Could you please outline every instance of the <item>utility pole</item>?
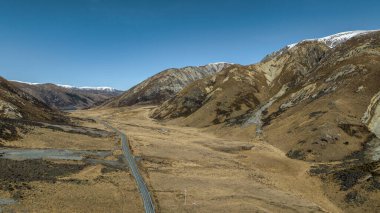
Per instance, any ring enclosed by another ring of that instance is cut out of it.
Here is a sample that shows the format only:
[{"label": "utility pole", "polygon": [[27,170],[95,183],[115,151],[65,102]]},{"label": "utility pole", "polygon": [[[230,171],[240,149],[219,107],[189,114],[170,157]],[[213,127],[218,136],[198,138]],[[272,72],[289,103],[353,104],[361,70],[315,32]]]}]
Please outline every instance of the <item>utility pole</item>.
[{"label": "utility pole", "polygon": [[184,205],[187,205],[187,189],[185,189],[184,192],[185,197],[184,198]]}]

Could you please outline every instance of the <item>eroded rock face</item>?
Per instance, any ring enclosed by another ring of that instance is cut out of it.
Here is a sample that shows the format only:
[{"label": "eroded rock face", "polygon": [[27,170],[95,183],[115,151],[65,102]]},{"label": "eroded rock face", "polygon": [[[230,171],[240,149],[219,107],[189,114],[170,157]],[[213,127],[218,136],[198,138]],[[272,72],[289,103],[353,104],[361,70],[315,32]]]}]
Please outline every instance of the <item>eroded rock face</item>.
[{"label": "eroded rock face", "polygon": [[174,96],[186,86],[191,83],[197,80],[204,78],[220,71],[232,65],[231,64],[222,62],[224,63],[216,63],[210,64],[203,66],[191,66],[178,69],[174,68],[165,70],[151,77],[132,88],[124,93],[120,96],[105,103],[103,106],[109,106],[113,107],[128,106],[136,104],[158,104],[163,102]]},{"label": "eroded rock face", "polygon": [[22,116],[20,112],[19,112],[15,106],[7,102],[0,100],[0,118],[1,118],[19,119],[23,117]]},{"label": "eroded rock face", "polygon": [[276,89],[284,84],[290,83],[290,81],[297,81],[293,83],[295,83],[308,74],[313,71],[315,67],[319,64],[321,60],[329,50],[330,50],[328,46],[323,43],[318,42],[314,41],[308,41],[297,45],[291,48],[286,47],[279,51],[266,57],[266,58],[259,63],[255,65],[257,71],[264,73],[267,81],[267,84]]},{"label": "eroded rock face", "polygon": [[379,92],[375,94],[371,100],[369,105],[367,109],[362,118],[362,122],[367,125],[370,130],[379,138],[380,138],[380,90]]},{"label": "eroded rock face", "polygon": [[379,139],[380,137],[380,109],[379,105],[378,105],[375,111],[375,113],[371,120],[371,122],[369,124],[369,128]]}]

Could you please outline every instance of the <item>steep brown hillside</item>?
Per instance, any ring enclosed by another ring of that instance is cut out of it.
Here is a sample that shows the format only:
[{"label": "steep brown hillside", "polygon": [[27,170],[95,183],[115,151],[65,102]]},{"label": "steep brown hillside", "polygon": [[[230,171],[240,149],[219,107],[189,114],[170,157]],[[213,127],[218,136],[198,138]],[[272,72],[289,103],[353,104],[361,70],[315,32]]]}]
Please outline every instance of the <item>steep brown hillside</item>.
[{"label": "steep brown hillside", "polygon": [[[192,83],[174,97],[161,105],[152,112],[152,118],[170,120],[174,123],[202,127],[211,126],[221,134],[229,135],[229,126],[242,128],[255,127],[256,136],[282,150],[288,157],[317,163],[310,171],[311,175],[320,176],[324,182],[325,193],[339,206],[348,212],[357,212],[380,211],[378,204],[380,197],[380,84],[380,31],[340,33],[339,34],[320,39],[308,40],[289,46],[268,56],[258,64],[247,66],[237,66],[231,67],[205,79]],[[242,107],[236,107],[236,104],[250,103]],[[235,79],[231,81],[223,79]]]},{"label": "steep brown hillside", "polygon": [[186,117],[184,123],[194,126],[207,126],[215,124],[236,122],[236,119],[250,112],[262,104],[269,97],[264,75],[254,71],[252,66],[245,67],[238,65],[233,65],[214,75],[198,81],[194,82],[179,93],[175,97],[164,103],[153,113],[153,117],[159,119],[170,119],[180,117]]},{"label": "steep brown hillside", "polygon": [[50,108],[45,104],[41,102],[32,96],[26,93],[19,89],[14,85],[6,80],[0,76],[0,139],[14,139],[18,137],[18,132],[23,130],[23,125],[18,123],[20,122],[26,123],[24,122],[34,121],[56,123],[64,123],[68,121],[66,117],[60,113]]},{"label": "steep brown hillside", "polygon": [[187,87],[170,100],[166,102],[153,113],[153,117],[159,119],[164,119],[181,117],[186,116],[184,123],[194,126],[200,127],[223,123],[232,124],[238,122],[244,122],[245,116],[260,108],[269,102],[272,102],[281,95],[287,91],[288,87],[293,87],[298,84],[304,78],[310,74],[329,49],[325,44],[316,42],[304,42],[298,46],[290,49],[286,48],[265,58],[262,62],[254,65],[244,66],[235,65],[227,68],[216,74],[205,79],[194,82]]},{"label": "steep brown hillside", "polygon": [[[264,131],[269,141],[287,152],[289,156],[302,159],[322,161],[331,160],[339,160],[355,151],[360,150],[362,145],[366,142],[372,133],[368,129],[369,121],[377,118],[372,118],[375,110],[371,109],[368,118],[364,118],[371,101],[380,90],[380,33],[372,33],[367,35],[353,38],[328,52],[313,72],[294,86],[289,88],[287,93],[269,107],[263,119],[264,123]],[[274,135],[282,135],[280,139]]]},{"label": "steep brown hillside", "polygon": [[186,86],[192,82],[206,77],[218,72],[227,67],[231,66],[231,64],[225,63],[216,63],[210,64],[203,66],[191,66],[178,69],[174,68],[165,70],[151,77],[146,80],[135,86],[118,97],[110,100],[104,103],[103,106],[115,107],[126,106],[130,106],[136,104],[158,104],[163,102],[167,100],[172,97]]},{"label": "steep brown hillside", "polygon": [[[192,83],[174,97],[161,105],[151,115],[157,119],[172,119],[182,117],[183,124],[201,127],[218,124],[231,125],[235,124],[256,125],[258,135],[263,131],[269,142],[274,144],[290,154],[288,156],[311,160],[338,160],[361,148],[361,144],[370,133],[368,127],[373,128],[372,132],[378,131],[378,123],[371,118],[363,118],[365,111],[370,116],[375,116],[377,107],[368,105],[372,100],[374,106],[378,103],[379,81],[379,52],[380,32],[372,32],[367,34],[354,37],[331,48],[321,41],[305,41],[291,47],[287,47],[267,57],[260,63],[249,66],[242,66],[234,65],[212,76]],[[351,128],[357,128],[365,135],[358,137],[347,134],[347,126]],[[332,152],[327,151],[330,145]]]}]

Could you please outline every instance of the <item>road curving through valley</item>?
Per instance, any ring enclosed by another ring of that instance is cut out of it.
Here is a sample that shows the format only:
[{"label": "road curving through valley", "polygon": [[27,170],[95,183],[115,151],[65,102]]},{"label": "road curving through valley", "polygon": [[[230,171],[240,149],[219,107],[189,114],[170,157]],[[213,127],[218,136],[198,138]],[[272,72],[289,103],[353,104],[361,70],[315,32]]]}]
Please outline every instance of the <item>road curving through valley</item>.
[{"label": "road curving through valley", "polygon": [[140,193],[141,197],[143,201],[144,208],[146,213],[154,213],[155,211],[154,204],[147,186],[138,169],[138,167],[134,157],[129,147],[128,142],[126,135],[117,129],[113,127],[107,123],[103,121],[101,123],[107,127],[111,129],[116,133],[118,134],[121,140],[123,153],[125,158],[126,158],[129,168],[135,180]]}]

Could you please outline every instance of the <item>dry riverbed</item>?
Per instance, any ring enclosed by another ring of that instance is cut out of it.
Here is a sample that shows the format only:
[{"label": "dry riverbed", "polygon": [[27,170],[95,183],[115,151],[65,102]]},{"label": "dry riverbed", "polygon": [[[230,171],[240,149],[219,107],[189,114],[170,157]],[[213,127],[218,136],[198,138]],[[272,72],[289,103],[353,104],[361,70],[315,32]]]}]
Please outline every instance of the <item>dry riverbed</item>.
[{"label": "dry riverbed", "polygon": [[7,212],[142,212],[143,208],[138,191],[123,159],[120,143],[113,133],[108,131],[105,127],[90,120],[79,120],[77,126],[42,125],[26,127],[30,130],[18,140],[12,141],[1,141],[0,152],[0,211]]}]

